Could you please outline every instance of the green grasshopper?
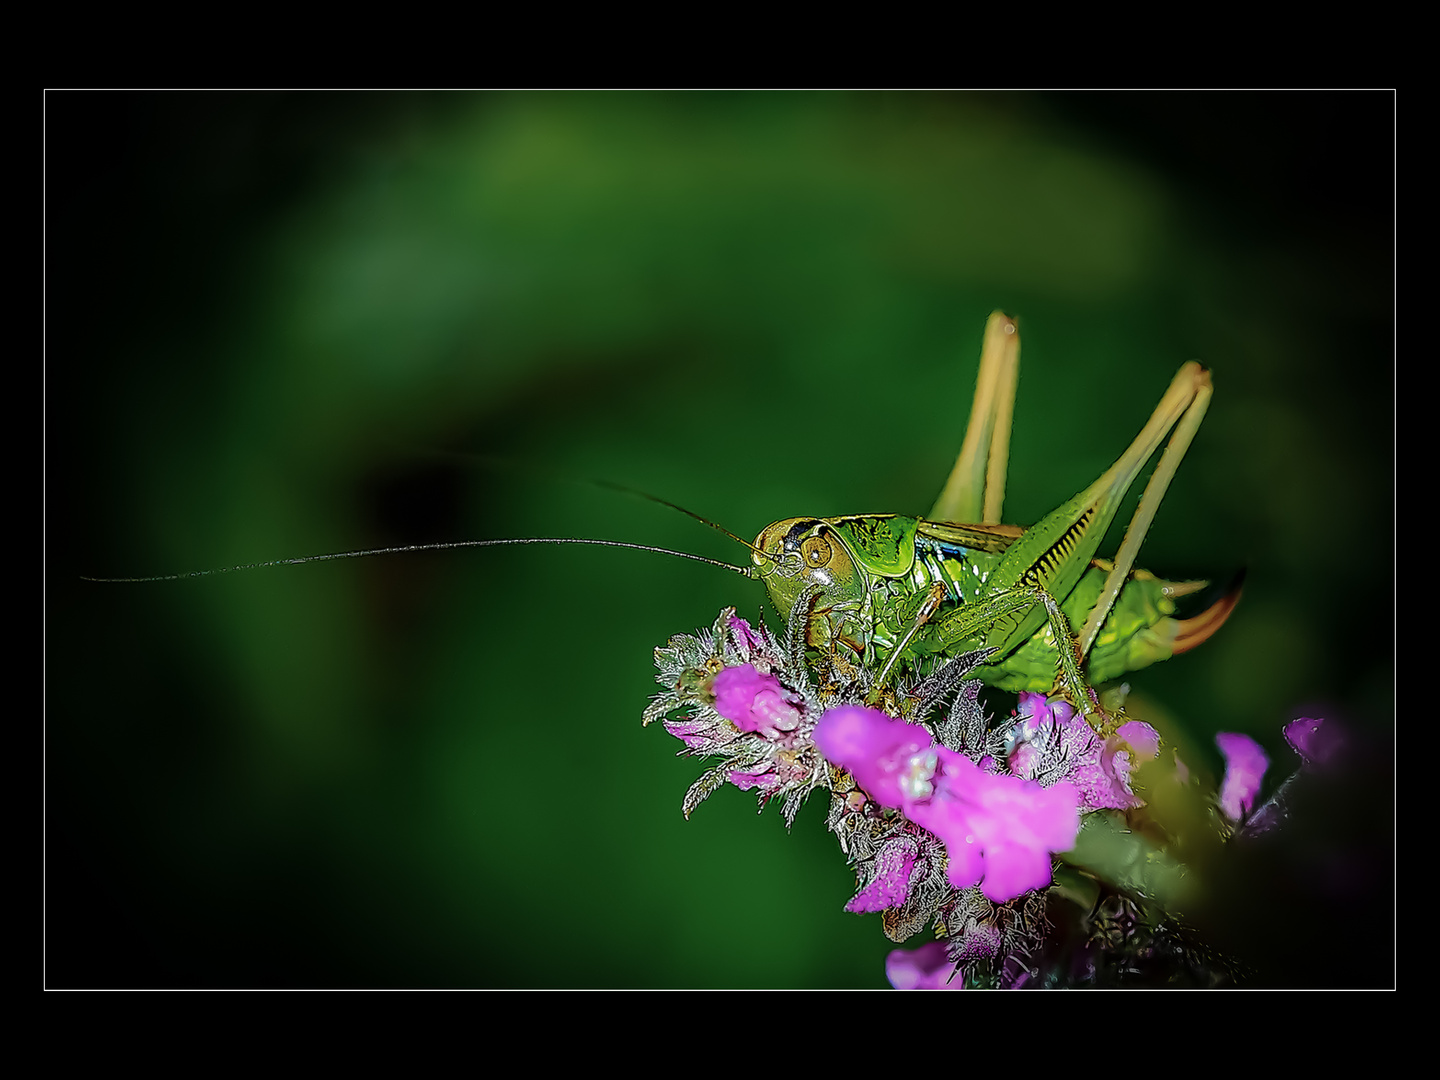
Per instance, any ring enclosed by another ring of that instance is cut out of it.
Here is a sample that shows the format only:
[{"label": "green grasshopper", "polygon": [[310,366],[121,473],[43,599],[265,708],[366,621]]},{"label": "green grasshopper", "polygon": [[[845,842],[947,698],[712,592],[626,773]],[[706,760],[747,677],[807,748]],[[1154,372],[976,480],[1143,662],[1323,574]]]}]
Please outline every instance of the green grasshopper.
[{"label": "green grasshopper", "polygon": [[[1090,687],[1199,645],[1218,629],[1238,600],[1238,585],[1212,607],[1187,621],[1173,618],[1176,598],[1204,587],[1206,582],[1172,583],[1133,568],[1136,553],[1178,464],[1202,420],[1212,392],[1208,373],[1195,362],[1184,365],[1141,433],[1117,462],[1095,482],[1027,529],[999,524],[1018,366],[1019,336],[1014,321],[997,311],[988,321],[974,406],[957,463],[928,518],[889,514],[779,520],[762,531],[752,547],[752,572],[763,581],[778,612],[792,623],[799,613],[808,645],[830,655],[832,663],[878,667],[877,692],[899,668],[926,675],[947,658],[982,647],[997,650],[974,674],[988,684],[1011,690],[1060,691],[1089,716],[1097,709]],[[1158,465],[1113,562],[1095,560],[1096,551],[1130,485],[1172,427],[1176,431]]]},{"label": "green grasshopper", "polygon": [[[871,683],[878,695],[899,670],[926,676],[952,657],[984,647],[995,651],[974,676],[1006,690],[1060,691],[1092,718],[1096,707],[1091,687],[1203,643],[1222,624],[1239,597],[1238,586],[1209,609],[1186,621],[1173,618],[1176,598],[1204,587],[1206,582],[1173,583],[1133,568],[1136,553],[1178,464],[1203,418],[1211,393],[1208,373],[1193,361],[1183,366],[1141,433],[1117,462],[1099,479],[1028,529],[1000,524],[1019,355],[1019,335],[1014,321],[997,311],[988,320],[973,411],[955,467],[927,519],[890,514],[784,519],[763,529],[753,544],[664,499],[636,492],[714,527],[751,550],[751,566],[739,567],[693,554],[643,545],[587,538],[524,538],[449,542],[291,558],[159,577],[91,580],[130,581],[174,580],[246,569],[402,552],[522,544],[587,544],[647,550],[711,563],[763,582],[778,613],[793,627],[799,624],[804,644],[828,656],[834,670],[880,668]],[[1170,429],[1175,431],[1134,515],[1113,563],[1094,558],[1128,488]]]}]

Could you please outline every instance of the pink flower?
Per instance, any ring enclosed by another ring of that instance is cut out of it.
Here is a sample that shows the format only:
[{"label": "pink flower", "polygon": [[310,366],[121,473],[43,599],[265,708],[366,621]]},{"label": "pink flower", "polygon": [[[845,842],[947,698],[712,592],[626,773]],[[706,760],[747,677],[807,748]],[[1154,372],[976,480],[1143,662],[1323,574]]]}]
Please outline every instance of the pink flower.
[{"label": "pink flower", "polygon": [[897,989],[963,989],[963,980],[957,975],[951,979],[956,967],[947,957],[945,943],[936,941],[915,950],[897,949],[888,954],[886,961],[886,974],[892,986]]},{"label": "pink flower", "polygon": [[1344,745],[1345,740],[1336,724],[1317,718],[1299,718],[1284,727],[1284,736],[1291,746],[1307,763],[1318,766],[1326,765]]},{"label": "pink flower", "polygon": [[1158,733],[1149,724],[1139,721],[1131,721],[1117,728],[1117,736],[1143,757],[1152,759],[1158,757],[1160,741]]},{"label": "pink flower", "polygon": [[758,733],[772,738],[795,729],[800,722],[800,712],[788,701],[786,692],[775,675],[759,673],[753,665],[746,664],[727,668],[716,675],[713,684],[715,712],[734,723],[741,731]]},{"label": "pink flower", "polygon": [[925,763],[911,761],[933,746],[933,737],[925,728],[893,720],[882,712],[859,706],[842,706],[825,712],[812,735],[813,741],[827,760],[850,771],[869,797],[887,808],[902,809],[906,798],[901,786],[925,782],[918,777]]},{"label": "pink flower", "polygon": [[846,911],[853,913],[877,912],[900,906],[907,899],[910,889],[910,881],[920,848],[912,837],[901,835],[885,842],[876,857],[876,871],[874,879],[857,893],[845,907]]},{"label": "pink flower", "polygon": [[1216,742],[1226,759],[1226,772],[1220,795],[1220,809],[1233,821],[1241,821],[1252,809],[1269,762],[1264,750],[1248,735],[1237,733],[1220,733],[1216,735]]},{"label": "pink flower", "polygon": [[1144,804],[1131,787],[1130,776],[1139,759],[1157,757],[1160,737],[1149,725],[1135,720],[1121,726],[1115,734],[1105,741],[1063,700],[1050,703],[1041,693],[1020,693],[1015,725],[1007,737],[1009,770],[1015,775],[1034,780],[1047,787],[1063,781],[1073,784],[1079,790],[1084,809],[1133,809]]},{"label": "pink flower", "polygon": [[1099,764],[1110,782],[1110,795],[1113,800],[1112,808],[1130,809],[1142,806],[1144,801],[1134,794],[1130,778],[1140,761],[1158,758],[1160,737],[1151,726],[1141,721],[1132,721],[1120,726],[1113,737],[1106,740]]},{"label": "pink flower", "polygon": [[941,762],[933,797],[908,803],[905,808],[906,817],[939,836],[947,848],[949,882],[959,890],[980,884],[982,893],[996,903],[1011,900],[1031,890],[1047,887],[1051,881],[1051,854],[1072,849],[1078,832],[1080,793],[1072,784],[1062,782],[1047,788],[1017,777],[985,773],[969,759],[942,747],[934,748]]},{"label": "pink flower", "polygon": [[882,805],[902,810],[907,818],[938,836],[947,848],[949,883],[961,889],[980,884],[982,893],[997,903],[1013,899],[1029,890],[1047,887],[1051,880],[1051,854],[1072,848],[1078,831],[1080,794],[1073,784],[1059,783],[1047,788],[1018,777],[987,773],[966,757],[936,744],[925,728],[893,720],[877,710],[846,705],[826,712],[814,732],[814,741],[828,761],[850,771],[871,798]]}]

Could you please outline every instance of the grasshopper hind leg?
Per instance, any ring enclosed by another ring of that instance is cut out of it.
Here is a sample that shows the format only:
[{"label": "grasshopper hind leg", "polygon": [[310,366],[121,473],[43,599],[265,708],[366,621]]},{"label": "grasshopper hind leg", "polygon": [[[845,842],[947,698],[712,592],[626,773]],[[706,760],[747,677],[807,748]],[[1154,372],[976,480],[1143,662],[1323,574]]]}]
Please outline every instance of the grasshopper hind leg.
[{"label": "grasshopper hind leg", "polygon": [[1081,654],[1088,654],[1099,631],[1134,565],[1135,559],[1162,500],[1207,411],[1212,392],[1210,373],[1197,364],[1191,363],[1183,366],[1156,412],[1158,417],[1173,395],[1183,399],[1183,409],[1174,423],[1174,431],[1127,527],[1125,535],[1099,599],[1079,635]]},{"label": "grasshopper hind leg", "polygon": [[943,489],[928,516],[931,521],[1000,524],[1008,464],[1008,452],[1018,376],[1020,340],[1016,321],[998,310],[987,321],[974,400],[961,451]]}]

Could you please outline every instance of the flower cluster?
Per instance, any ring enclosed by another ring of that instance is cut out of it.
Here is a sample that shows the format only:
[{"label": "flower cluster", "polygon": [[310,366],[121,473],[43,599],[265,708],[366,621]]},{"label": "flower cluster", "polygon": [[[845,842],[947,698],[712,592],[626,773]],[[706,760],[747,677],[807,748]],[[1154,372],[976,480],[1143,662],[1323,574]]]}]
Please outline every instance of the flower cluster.
[{"label": "flower cluster", "polygon": [[[665,647],[656,649],[657,679],[666,689],[646,708],[644,724],[661,718],[667,731],[685,743],[685,754],[722,758],[723,762],[706,772],[687,792],[681,807],[687,818],[699,803],[727,782],[745,791],[756,791],[762,809],[772,798],[781,797],[786,824],[791,823],[808,793],[827,783],[827,770],[809,737],[821,710],[813,695],[803,691],[804,680],[782,680],[787,666],[781,649],[764,624],[754,627],[729,608],[723,610],[710,630],[691,635],[676,635]],[[687,708],[687,714],[675,719],[669,714]]]},{"label": "flower cluster", "polygon": [[[872,695],[866,671],[831,669],[818,689],[809,670],[787,661],[796,650],[782,646],[762,624],[754,626],[726,608],[709,630],[677,636],[655,653],[662,691],[646,711],[645,722],[659,720],[684,744],[683,755],[721,758],[687,792],[681,808],[687,814],[725,783],[756,793],[762,807],[779,796],[788,824],[809,792],[824,786],[833,793],[828,823],[857,870],[857,889],[846,910],[883,913],[886,934],[899,942],[932,924],[946,927],[952,959],[987,962],[1017,950],[1044,930],[1043,891],[1051,882],[1053,856],[1074,845],[1083,804],[1081,787],[1066,778],[1091,759],[1073,752],[1060,755],[1058,772],[1049,754],[1043,780],[1017,774],[1008,764],[1006,730],[993,725],[977,701],[978,684],[963,677],[988,656],[982,652],[956,658],[927,680],[899,679],[892,703],[904,701],[908,721],[859,703]],[[1050,741],[1042,723],[1010,743],[1037,746]],[[952,699],[948,712],[925,721],[943,699]],[[1062,729],[1073,717],[1061,709]]]},{"label": "flower cluster", "polygon": [[[757,795],[761,808],[778,797],[788,826],[809,793],[824,787],[832,797],[827,822],[856,871],[857,889],[846,910],[881,913],[886,934],[898,943],[933,925],[939,940],[917,951],[895,950],[886,971],[895,987],[1122,985],[1140,975],[1172,984],[1216,985],[1234,972],[1191,941],[1167,912],[1161,876],[1185,877],[1165,848],[1165,828],[1148,819],[1147,791],[1137,784],[1139,769],[1160,757],[1161,737],[1146,723],[1103,715],[1098,730],[1066,701],[1023,692],[1013,716],[996,723],[984,712],[969,672],[989,659],[988,650],[953,658],[926,678],[903,673],[880,694],[863,667],[807,662],[803,640],[783,641],[725,608],[710,629],[675,637],[655,654],[662,689],[645,712],[685,745],[680,754],[721,759],[690,787],[681,805],[686,815],[725,783]],[[1218,796],[1210,795],[1236,836],[1259,835],[1284,818],[1284,785],[1256,810],[1269,758],[1249,736],[1227,733],[1216,737],[1227,768]],[[1288,725],[1284,734],[1310,769],[1332,759],[1339,739],[1319,721],[1306,719]],[[1176,757],[1171,791],[1195,790]]]}]

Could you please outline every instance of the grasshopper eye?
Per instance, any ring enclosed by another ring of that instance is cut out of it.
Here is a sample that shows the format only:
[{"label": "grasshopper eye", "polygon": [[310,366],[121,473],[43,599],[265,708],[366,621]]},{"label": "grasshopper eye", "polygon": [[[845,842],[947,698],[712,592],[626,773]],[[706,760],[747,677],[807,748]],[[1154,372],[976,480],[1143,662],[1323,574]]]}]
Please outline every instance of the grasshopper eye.
[{"label": "grasshopper eye", "polygon": [[831,547],[826,540],[818,536],[813,536],[803,541],[800,547],[801,554],[807,565],[813,568],[819,568],[828,564],[832,554]]}]

